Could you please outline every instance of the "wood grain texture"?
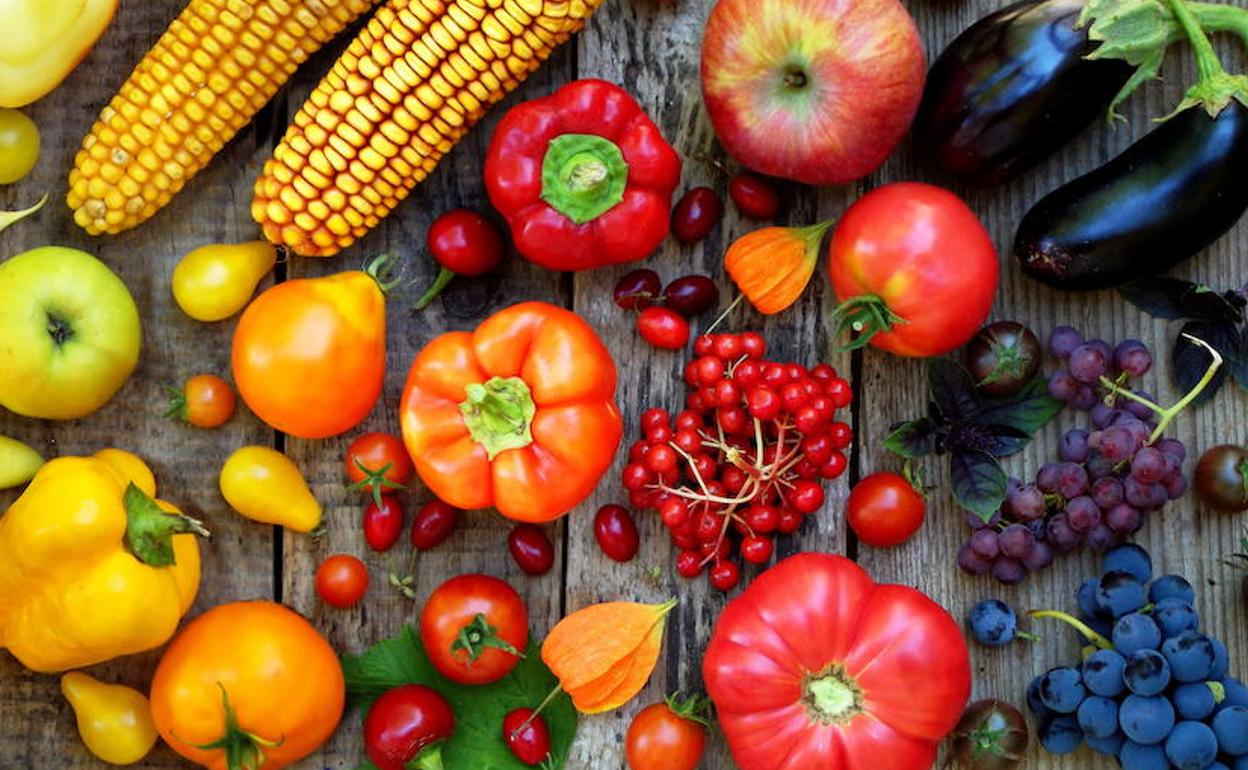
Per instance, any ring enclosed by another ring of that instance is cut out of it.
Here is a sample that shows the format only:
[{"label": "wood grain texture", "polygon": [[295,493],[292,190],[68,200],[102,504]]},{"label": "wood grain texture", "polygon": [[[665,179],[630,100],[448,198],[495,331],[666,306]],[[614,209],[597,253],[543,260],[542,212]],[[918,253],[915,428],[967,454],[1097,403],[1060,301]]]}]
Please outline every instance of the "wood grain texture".
[{"label": "wood grain texture", "polygon": [[[642,550],[633,562],[619,566],[600,553],[592,534],[592,515],[600,504],[625,501],[619,478],[623,454],[592,498],[550,532],[562,548],[556,568],[542,579],[523,576],[506,554],[508,523],[490,512],[470,512],[450,542],[414,557],[404,541],[389,555],[369,554],[358,530],[365,499],[344,491],[341,458],[351,438],[366,430],[398,431],[398,402],[412,357],[442,331],[471,328],[488,315],[518,300],[539,299],[574,308],[599,330],[621,366],[619,398],[626,418],[625,447],[638,433],[638,416],[649,405],[679,409],[685,392],[679,375],[687,354],[653,350],[636,336],[632,317],[609,302],[610,288],[628,266],[566,276],[541,271],[512,255],[499,276],[456,283],[419,316],[407,310],[436,272],[423,243],[431,219],[453,206],[487,209],[480,168],[490,132],[507,107],[582,75],[623,83],[635,94],[685,159],[680,192],[703,183],[724,192],[732,165],[717,144],[701,104],[698,82],[699,44],[713,0],[610,0],[582,33],[470,135],[379,229],[337,259],[294,261],[278,272],[278,279],[318,276],[359,267],[370,255],[386,251],[402,257],[409,280],[389,298],[387,379],[382,399],[366,423],[340,438],[312,443],[278,436],[245,411],[221,431],[201,432],[162,420],[163,386],[200,371],[226,372],[233,321],[201,326],[180,314],[169,295],[168,278],[177,259],[196,245],[257,237],[248,209],[253,181],[285,125],[350,35],[308,62],[275,103],[152,221],[117,238],[89,239],[74,226],[62,202],[73,153],[98,111],[182,5],[181,1],[125,2],[101,43],[63,86],[29,110],[44,134],[44,153],[34,177],[0,190],[0,207],[22,207],[48,189],[54,198],[43,213],[0,236],[0,259],[47,242],[78,246],[94,252],[120,273],[135,295],[144,319],[144,351],[139,370],[109,407],[85,420],[63,423],[33,421],[0,412],[0,430],[52,454],[87,453],[114,443],[151,459],[164,494],[207,520],[215,536],[205,547],[205,576],[195,613],[224,600],[277,597],[304,613],[340,648],[357,651],[417,620],[420,603],[443,579],[466,572],[487,572],[513,581],[530,606],[533,634],[540,636],[565,612],[599,600],[682,601],[670,619],[664,653],[654,679],[638,699],[616,712],[583,719],[568,767],[574,770],[622,770],[622,740],[633,713],[672,690],[701,690],[700,657],[725,596],[675,576],[671,543],[654,514],[641,515]],[[834,354],[827,321],[834,302],[822,264],[805,298],[792,310],[771,319],[740,309],[725,323],[730,330],[762,330],[774,354],[801,362],[829,361],[845,375],[858,370],[853,426],[859,440],[852,474],[828,486],[828,503],[798,538],[781,538],[779,556],[805,549],[853,554],[879,579],[919,586],[959,616],[980,599],[998,595],[1022,607],[1071,607],[1074,589],[1098,564],[1092,556],[1066,557],[1046,573],[1008,590],[958,574],[953,557],[966,532],[961,517],[941,490],[933,497],[927,524],[915,541],[885,552],[859,546],[845,528],[842,510],[850,479],[897,463],[879,448],[888,426],[923,409],[922,365],[869,350],[852,357]],[[1166,86],[1150,85],[1129,104],[1130,127],[1097,126],[1045,164],[1007,186],[985,192],[958,188],[986,223],[1002,252],[1003,278],[994,317],[1022,319],[1041,332],[1063,321],[1110,340],[1134,336],[1163,351],[1176,330],[1137,311],[1112,293],[1060,294],[1023,278],[1007,252],[1014,226],[1030,203],[1053,187],[1109,158],[1148,128],[1147,117],[1164,114],[1194,70],[1184,54],[1174,57]],[[1237,578],[1219,560],[1234,547],[1243,519],[1203,511],[1189,496],[1153,518],[1139,539],[1152,550],[1159,570],[1184,572],[1197,584],[1204,625],[1227,642],[1235,670],[1248,673],[1248,643]],[[284,448],[306,473],[326,511],[329,533],[318,541],[240,520],[221,501],[214,478],[226,454],[246,442]],[[101,766],[82,748],[54,677],[32,675],[0,652],[0,770],[58,767],[79,770]],[[1043,626],[1044,641],[1000,651],[972,650],[977,695],[1019,700],[1027,679],[1050,666],[1072,660],[1077,650],[1069,633]],[[859,185],[819,191],[790,187],[783,220],[802,225],[836,216],[864,190],[888,181],[917,179],[950,185],[904,146],[883,169]],[[726,304],[733,292],[719,265],[727,244],[759,223],[740,219],[728,205],[728,215],[705,242],[689,248],[670,241],[647,264],[667,280],[695,271],[715,276]],[[1213,405],[1179,418],[1175,430],[1194,454],[1213,443],[1248,441],[1248,396],[1228,386]],[[374,584],[362,605],[350,611],[327,610],[314,597],[312,575],[321,558],[339,552],[355,553],[368,563]],[[997,0],[909,1],[931,56],[970,22],[1002,4]],[[1244,224],[1175,273],[1220,288],[1240,285],[1248,227]],[[351,770],[362,757],[358,714],[348,714],[335,738],[297,770]],[[1033,473],[1074,417],[1066,414],[1006,468],[1018,476]],[[153,652],[97,668],[108,679],[145,687],[157,659]],[[1051,770],[1112,766],[1083,752],[1061,760],[1033,753],[1028,766]],[[416,603],[384,585],[391,570],[416,577]],[[187,766],[163,747],[136,768],[161,770]],[[729,770],[734,767],[721,740],[714,739],[703,768]],[[1163,367],[1148,377],[1164,401],[1177,398]],[[409,514],[430,495],[418,485],[408,498]]]}]

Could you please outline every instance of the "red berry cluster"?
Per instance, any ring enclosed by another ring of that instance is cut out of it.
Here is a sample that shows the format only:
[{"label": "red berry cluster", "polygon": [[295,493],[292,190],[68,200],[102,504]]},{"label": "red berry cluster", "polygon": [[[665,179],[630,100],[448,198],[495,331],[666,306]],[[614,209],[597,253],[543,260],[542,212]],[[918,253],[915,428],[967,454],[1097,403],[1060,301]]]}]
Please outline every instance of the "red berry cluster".
[{"label": "red berry cluster", "polygon": [[710,583],[724,592],[739,583],[740,569],[733,552],[748,564],[764,564],[772,558],[775,533],[794,533],[824,502],[823,480],[839,477],[848,466],[844,452],[853,440],[850,426],[835,419],[836,411],[852,403],[851,385],[826,363],[809,369],[798,364],[765,360],[766,343],[759,333],[701,335],[694,343],[695,358],[685,366],[684,379],[689,388],[684,410],[672,417],[664,408],[649,408],[641,417],[642,438],[632,444],[622,480],[635,509],[656,509],[680,551],[675,562],[678,573],[692,579],[708,568]]}]

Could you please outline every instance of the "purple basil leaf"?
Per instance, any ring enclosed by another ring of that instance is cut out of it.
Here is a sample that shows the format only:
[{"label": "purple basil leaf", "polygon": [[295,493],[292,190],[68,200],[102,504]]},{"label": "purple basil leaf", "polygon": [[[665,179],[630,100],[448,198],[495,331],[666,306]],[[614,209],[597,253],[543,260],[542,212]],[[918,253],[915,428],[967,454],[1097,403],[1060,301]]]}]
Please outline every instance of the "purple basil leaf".
[{"label": "purple basil leaf", "polygon": [[1176,384],[1181,392],[1187,393],[1196,386],[1213,361],[1206,350],[1187,339],[1186,334],[1201,339],[1219,352],[1228,363],[1217,371],[1207,387],[1193,403],[1202,404],[1213,398],[1228,376],[1230,362],[1239,358],[1238,352],[1242,343],[1238,329],[1230,324],[1202,321],[1189,321],[1182,329],[1172,352],[1172,367]]},{"label": "purple basil leaf", "polygon": [[1183,298],[1182,303],[1186,317],[1195,320],[1232,323],[1237,324],[1243,321],[1242,305],[1230,300],[1226,294],[1219,293],[1207,287],[1197,286],[1186,294]]},{"label": "purple basil leaf", "polygon": [[970,451],[958,451],[950,456],[950,482],[955,500],[961,507],[974,513],[985,521],[989,521],[1005,500],[1008,482],[1006,475],[996,459],[986,452]]},{"label": "purple basil leaf", "polygon": [[928,365],[928,383],[931,397],[944,420],[951,422],[970,420],[978,415],[980,406],[971,375],[960,363],[948,358],[932,358]]},{"label": "purple basil leaf", "polygon": [[1241,388],[1248,390],[1248,325],[1240,330],[1240,342],[1237,353],[1236,359],[1232,362],[1228,362],[1229,371]]},{"label": "purple basil leaf", "polygon": [[902,457],[909,458],[919,457],[933,453],[937,441],[936,426],[926,418],[903,423],[895,428],[884,441],[884,448]]},{"label": "purple basil leaf", "polygon": [[1195,288],[1195,284],[1177,279],[1162,277],[1153,277],[1132,282],[1120,287],[1119,291],[1124,298],[1142,310],[1155,317],[1170,320],[1175,320],[1186,317],[1186,312],[1183,306],[1183,298],[1190,291]]},{"label": "purple basil leaf", "polygon": [[977,420],[986,426],[1008,428],[1027,436],[1033,434],[1057,415],[1063,409],[1063,404],[1047,394],[1047,380],[1043,374],[1039,374],[1019,392],[1011,396],[993,399],[984,399]]}]

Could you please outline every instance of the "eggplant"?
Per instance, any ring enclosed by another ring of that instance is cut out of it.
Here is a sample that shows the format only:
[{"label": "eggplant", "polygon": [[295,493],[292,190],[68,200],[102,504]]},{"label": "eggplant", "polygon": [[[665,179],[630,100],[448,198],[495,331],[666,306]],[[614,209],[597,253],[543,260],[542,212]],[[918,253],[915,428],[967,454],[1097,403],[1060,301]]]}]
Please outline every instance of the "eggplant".
[{"label": "eggplant", "polygon": [[1233,226],[1248,207],[1248,107],[1233,98],[1214,118],[1202,104],[1187,108],[1160,125],[1103,166],[1052,191],[1025,214],[1016,233],[1014,251],[1025,273],[1048,285],[1063,289],[1096,289],[1117,286],[1135,279],[1165,271],[1205,248]]},{"label": "eggplant", "polygon": [[1085,58],[1098,44],[1088,39],[1087,28],[1075,29],[1084,5],[1084,0],[1030,0],[1009,6],[982,19],[964,31],[941,54],[931,68],[915,125],[917,148],[943,170],[977,184],[997,184],[1018,175],[1066,144],[1098,115],[1106,115],[1113,98],[1130,78],[1133,67],[1117,59],[1089,60]]}]

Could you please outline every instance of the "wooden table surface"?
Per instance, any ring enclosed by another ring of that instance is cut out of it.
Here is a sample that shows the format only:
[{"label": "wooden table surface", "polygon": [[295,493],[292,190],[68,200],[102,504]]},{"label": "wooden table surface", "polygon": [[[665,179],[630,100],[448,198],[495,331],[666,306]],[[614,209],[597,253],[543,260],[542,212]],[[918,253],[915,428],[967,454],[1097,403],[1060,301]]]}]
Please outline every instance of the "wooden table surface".
[{"label": "wooden table surface", "polygon": [[[39,422],[0,411],[0,429],[52,455],[89,453],[112,444],[137,452],[152,462],[163,495],[207,522],[215,535],[204,548],[204,583],[193,614],[232,599],[276,598],[306,614],[341,650],[362,650],[417,618],[418,606],[383,585],[388,569],[412,568],[419,601],[449,576],[478,570],[511,580],[528,600],[534,633],[542,636],[563,613],[595,601],[682,599],[672,616],[661,662],[643,695],[617,712],[582,719],[569,769],[623,769],[621,739],[635,710],[672,690],[700,690],[699,662],[714,621],[727,597],[674,575],[672,544],[654,515],[641,516],[642,550],[627,566],[608,561],[593,542],[592,514],[601,503],[625,500],[618,478],[624,452],[593,497],[550,531],[559,546],[557,567],[542,579],[525,577],[506,555],[507,523],[495,514],[474,511],[446,545],[413,558],[403,544],[388,555],[370,554],[359,532],[360,499],[343,490],[341,458],[351,436],[366,429],[398,432],[397,402],[413,355],[439,332],[470,327],[516,300],[542,299],[576,309],[601,332],[622,368],[620,398],[631,438],[641,411],[652,404],[678,408],[684,392],[679,375],[687,354],[653,350],[638,338],[629,317],[610,302],[610,288],[628,266],[573,275],[549,273],[512,258],[498,277],[457,282],[422,315],[407,309],[434,272],[422,243],[431,218],[454,206],[486,208],[480,161],[500,109],[495,110],[378,229],[343,255],[326,261],[298,259],[278,268],[276,278],[326,274],[358,266],[367,256],[387,250],[402,256],[414,285],[395,293],[389,306],[388,367],[384,397],[367,421],[349,436],[309,442],[276,434],[244,409],[219,431],[201,431],[163,419],[164,386],[200,372],[228,373],[232,320],[206,326],[187,319],[172,302],[168,280],[178,258],[201,244],[254,239],[259,233],[248,212],[253,183],[290,117],[345,43],[347,35],[304,65],[290,85],[155,219],[118,237],[89,238],[76,227],[63,203],[72,155],[100,109],[184,4],[178,0],[123,0],[116,19],[94,50],[60,88],[27,110],[43,131],[44,152],[32,177],[0,190],[0,208],[24,207],[48,190],[53,200],[42,213],[0,235],[0,259],[48,243],[91,250],[121,274],[140,305],[144,325],[143,352],[138,371],[107,407],[80,422]],[[730,325],[764,332],[772,349],[809,364],[821,359],[854,376],[856,445],[849,474],[829,486],[827,504],[798,536],[781,539],[778,556],[802,550],[830,551],[854,557],[879,580],[917,586],[961,618],[974,602],[997,595],[1021,607],[1073,607],[1073,589],[1098,566],[1091,554],[1060,558],[1055,567],[1010,589],[959,574],[953,558],[965,535],[963,519],[942,489],[933,497],[926,525],[910,543],[888,551],[859,546],[844,524],[843,505],[849,483],[872,470],[898,467],[880,445],[889,425],[924,409],[922,365],[873,351],[836,355],[826,320],[834,300],[822,268],[799,305],[775,318],[738,310]],[[724,191],[727,179],[712,161],[725,161],[701,106],[697,77],[701,31],[713,0],[608,0],[588,27],[503,105],[542,95],[576,77],[596,77],[627,84],[685,158],[682,189],[705,183]],[[1005,187],[980,191],[957,187],[988,225],[1002,253],[1003,275],[994,318],[1018,318],[1042,332],[1065,322],[1112,341],[1134,336],[1164,352],[1175,329],[1146,316],[1111,292],[1063,295],[1024,279],[1007,250],[1014,226],[1031,202],[1060,182],[1100,164],[1149,128],[1148,118],[1166,113],[1195,69],[1184,51],[1171,55],[1166,85],[1150,84],[1129,103],[1130,125],[1111,130],[1099,124],[1047,163]],[[1198,606],[1206,630],[1223,638],[1231,652],[1233,671],[1248,675],[1248,637],[1237,578],[1220,560],[1233,549],[1244,518],[1213,515],[1188,496],[1152,518],[1138,539],[1153,552],[1158,569],[1185,573],[1199,589]],[[319,542],[247,521],[232,513],[217,492],[216,473],[230,451],[249,442],[282,448],[304,469],[325,509],[330,533]],[[82,747],[55,677],[32,674],[0,652],[0,769],[101,767]],[[972,650],[976,694],[1021,702],[1024,685],[1035,674],[1077,655],[1071,635],[1046,627],[1043,641],[998,651]],[[825,190],[790,188],[786,220],[801,224],[836,216],[861,193],[886,181],[918,179],[951,185],[904,145],[880,171],[857,185]],[[1217,443],[1248,441],[1248,396],[1228,385],[1212,405],[1180,417],[1174,432],[1195,452]],[[720,259],[730,240],[757,225],[737,218],[730,206],[726,220],[701,244],[685,248],[669,240],[648,264],[668,279],[696,270],[714,276],[728,297]],[[375,585],[361,606],[348,611],[329,609],[314,598],[312,575],[321,558],[336,552],[354,553],[369,563]],[[910,0],[930,58],[967,24],[1000,5],[999,0]],[[1222,289],[1244,284],[1248,226],[1242,224],[1175,274]],[[348,714],[334,739],[299,768],[353,768],[361,756],[358,715]],[[145,689],[160,653],[154,651],[94,668],[96,675]],[[1006,461],[1012,475],[1027,475],[1054,453],[1057,431],[1078,419],[1064,414],[1024,454]],[[1110,767],[1111,761],[1082,752],[1061,760],[1033,753],[1029,766],[1045,768]],[[162,745],[139,766],[148,770],[186,766]],[[703,766],[719,770],[734,767],[721,740],[715,739]],[[1165,364],[1145,384],[1168,401],[1176,398]],[[417,484],[412,506],[430,495]],[[932,460],[928,477],[942,477]]]}]

